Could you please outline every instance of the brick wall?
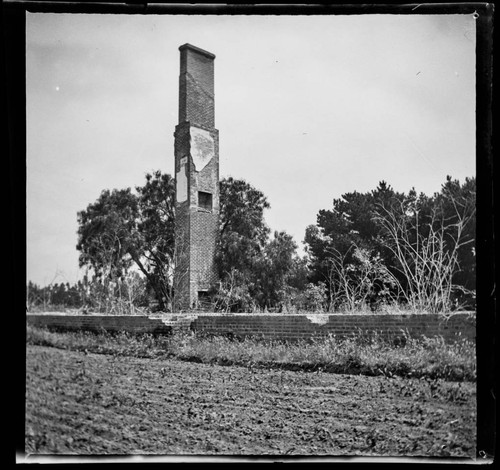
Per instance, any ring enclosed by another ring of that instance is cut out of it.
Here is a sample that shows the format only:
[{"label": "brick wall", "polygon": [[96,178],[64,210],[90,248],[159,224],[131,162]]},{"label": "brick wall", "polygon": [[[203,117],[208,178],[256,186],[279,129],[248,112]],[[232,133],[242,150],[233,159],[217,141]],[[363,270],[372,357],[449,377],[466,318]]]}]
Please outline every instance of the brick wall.
[{"label": "brick wall", "polygon": [[398,340],[404,336],[403,331],[415,338],[425,336],[429,337],[442,336],[448,343],[464,337],[474,342],[476,334],[475,316],[467,314],[457,314],[447,318],[437,315],[353,315],[331,314],[296,315],[286,314],[225,314],[201,313],[199,314],[165,314],[153,316],[113,316],[83,315],[75,316],[55,314],[27,315],[28,324],[58,329],[98,331],[104,329],[110,331],[126,331],[134,333],[167,334],[174,330],[189,330],[208,335],[227,335],[241,338],[252,336],[268,339],[281,339],[292,340],[317,338],[333,335],[339,339],[353,335],[370,335],[375,333],[389,340]]},{"label": "brick wall", "polygon": [[81,315],[43,314],[38,315],[34,314],[27,314],[27,324],[39,327],[47,327],[52,330],[69,331],[87,331],[100,332],[104,330],[110,332],[117,332],[124,331],[136,334],[170,334],[172,330],[172,326],[166,324],[159,318],[155,318],[144,316]]},{"label": "brick wall", "polygon": [[401,339],[406,333],[415,338],[425,336],[430,337],[441,336],[447,341],[453,341],[460,338],[475,340],[475,317],[467,314],[458,314],[447,318],[437,315],[352,315],[330,314],[296,315],[285,314],[281,315],[248,315],[240,314],[230,315],[200,314],[193,322],[191,328],[196,331],[208,334],[226,334],[237,337],[258,336],[269,339],[278,338],[291,340],[296,339],[308,339],[334,335],[339,338],[343,338],[353,335],[371,335],[375,333],[386,339]]}]

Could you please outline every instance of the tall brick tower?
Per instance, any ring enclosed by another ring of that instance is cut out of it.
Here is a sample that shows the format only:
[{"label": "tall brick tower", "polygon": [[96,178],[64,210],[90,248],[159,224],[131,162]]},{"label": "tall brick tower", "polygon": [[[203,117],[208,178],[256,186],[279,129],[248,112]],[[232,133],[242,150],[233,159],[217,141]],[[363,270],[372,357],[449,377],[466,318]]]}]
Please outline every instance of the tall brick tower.
[{"label": "tall brick tower", "polygon": [[217,278],[214,260],[218,230],[219,208],[219,164],[218,131],[215,127],[214,96],[214,54],[185,43],[180,48],[179,109],[179,121],[174,134],[175,139],[176,221],[175,232],[176,246],[174,282],[175,295],[174,308],[177,312],[189,310],[202,298]]}]

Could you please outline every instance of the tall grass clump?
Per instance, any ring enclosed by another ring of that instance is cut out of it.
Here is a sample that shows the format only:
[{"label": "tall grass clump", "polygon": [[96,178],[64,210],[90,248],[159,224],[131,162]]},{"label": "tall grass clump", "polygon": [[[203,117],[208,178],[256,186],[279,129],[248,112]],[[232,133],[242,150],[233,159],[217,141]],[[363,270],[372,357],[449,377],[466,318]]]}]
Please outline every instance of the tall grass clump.
[{"label": "tall grass clump", "polygon": [[26,334],[27,344],[31,345],[46,346],[69,350],[121,356],[126,356],[148,358],[164,357],[168,355],[167,338],[163,337],[155,337],[149,334],[133,334],[125,332],[112,333],[108,332],[103,329],[98,332],[83,331],[65,332],[52,331],[46,328],[33,327],[28,324]]},{"label": "tall grass clump", "polygon": [[475,344],[465,339],[451,344],[446,343],[442,337],[416,339],[406,336],[396,345],[391,341],[375,335],[340,339],[332,336],[310,340],[300,340],[292,342],[251,338],[237,340],[223,336],[202,336],[192,333],[178,333],[171,336],[134,335],[127,333],[110,334],[103,331],[99,334],[84,332],[58,333],[28,326],[27,333],[27,344],[47,346],[79,351],[157,359],[176,358],[182,360],[212,364],[275,368],[306,371],[319,370],[336,373],[395,376],[455,380],[476,380],[476,357]]}]

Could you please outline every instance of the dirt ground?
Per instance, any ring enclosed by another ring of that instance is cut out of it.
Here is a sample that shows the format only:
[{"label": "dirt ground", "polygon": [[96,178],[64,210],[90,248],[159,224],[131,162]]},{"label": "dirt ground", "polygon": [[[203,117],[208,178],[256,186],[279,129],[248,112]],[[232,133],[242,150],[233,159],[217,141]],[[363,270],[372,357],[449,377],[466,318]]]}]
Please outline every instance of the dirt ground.
[{"label": "dirt ground", "polygon": [[37,346],[27,346],[26,402],[26,454],[104,455],[114,454],[201,455],[403,456],[464,457],[475,458],[476,392],[475,383],[459,383],[413,379],[340,375],[321,372],[299,372],[211,365],[173,360],[154,360],[81,353]]}]

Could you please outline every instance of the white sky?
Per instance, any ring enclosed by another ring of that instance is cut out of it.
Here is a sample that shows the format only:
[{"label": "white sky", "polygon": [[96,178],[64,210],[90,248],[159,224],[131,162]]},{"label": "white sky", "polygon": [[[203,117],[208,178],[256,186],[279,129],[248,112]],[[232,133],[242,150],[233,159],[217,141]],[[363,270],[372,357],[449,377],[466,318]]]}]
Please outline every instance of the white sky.
[{"label": "white sky", "polygon": [[475,175],[475,23],[471,15],[232,16],[157,15],[100,15],[27,13],[27,278],[41,286],[54,282],[75,282],[82,277],[78,270],[77,213],[96,200],[102,190],[144,185],[146,173],[158,170],[174,175],[174,132],[178,114],[179,45],[189,43],[215,53],[215,87],[216,125],[220,133],[220,175],[245,179],[267,196],[272,208],[266,212],[266,221],[272,230],[287,230],[301,246],[307,224],[315,224],[318,210],[332,208],[332,200],[350,191],[370,192],[383,179],[400,192],[413,188],[429,194],[439,190],[447,174],[459,179]]}]

